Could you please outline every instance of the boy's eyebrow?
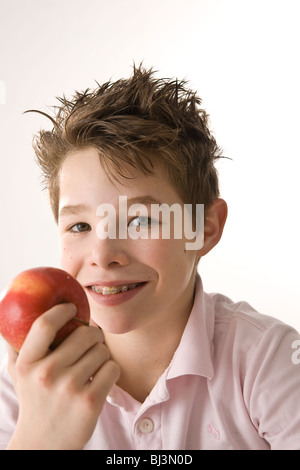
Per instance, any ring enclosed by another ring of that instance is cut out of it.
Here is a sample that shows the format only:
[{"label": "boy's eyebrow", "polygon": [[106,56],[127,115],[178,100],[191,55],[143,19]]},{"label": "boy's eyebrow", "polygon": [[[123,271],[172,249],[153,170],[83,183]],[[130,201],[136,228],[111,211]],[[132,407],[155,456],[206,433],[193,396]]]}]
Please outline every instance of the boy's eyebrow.
[{"label": "boy's eyebrow", "polygon": [[[88,206],[84,204],[77,204],[75,205],[69,205],[63,206],[59,213],[59,218],[61,218],[70,215],[75,215],[81,212],[87,211],[88,210]],[[152,204],[161,204],[161,202],[154,198],[154,197],[146,195],[147,196],[140,196],[132,198],[127,199],[127,201],[128,205],[139,204],[145,204],[143,205]]]},{"label": "boy's eyebrow", "polygon": [[75,215],[81,212],[83,212],[87,210],[88,208],[89,207],[83,204],[78,204],[76,205],[67,205],[63,207],[62,208],[59,213],[59,217],[63,217],[69,215]]},{"label": "boy's eyebrow", "polygon": [[147,196],[138,196],[133,198],[129,198],[127,202],[131,205],[136,204],[145,204],[143,205],[152,204],[161,204],[161,202],[154,198],[154,197],[146,195]]}]

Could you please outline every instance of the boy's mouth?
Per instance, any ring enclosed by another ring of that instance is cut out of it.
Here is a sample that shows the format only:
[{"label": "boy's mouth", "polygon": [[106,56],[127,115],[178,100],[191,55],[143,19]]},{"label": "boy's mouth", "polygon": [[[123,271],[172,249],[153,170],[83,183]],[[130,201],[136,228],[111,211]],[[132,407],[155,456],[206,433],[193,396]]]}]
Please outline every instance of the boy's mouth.
[{"label": "boy's mouth", "polygon": [[105,295],[112,295],[117,294],[121,292],[125,292],[129,290],[133,289],[144,283],[145,282],[142,282],[138,283],[134,283],[122,284],[115,286],[110,286],[92,285],[88,287],[94,292],[98,294]]}]

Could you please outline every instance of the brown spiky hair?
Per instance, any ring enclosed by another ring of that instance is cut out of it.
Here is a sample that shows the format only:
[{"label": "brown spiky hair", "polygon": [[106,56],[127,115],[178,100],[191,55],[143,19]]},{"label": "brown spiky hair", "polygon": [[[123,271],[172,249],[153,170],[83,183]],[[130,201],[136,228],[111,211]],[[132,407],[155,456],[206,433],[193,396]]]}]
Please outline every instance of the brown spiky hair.
[{"label": "brown spiky hair", "polygon": [[91,90],[76,92],[72,99],[58,98],[60,105],[54,107],[54,116],[38,111],[48,117],[54,126],[52,130],[41,130],[34,138],[33,144],[37,160],[42,172],[45,185],[48,189],[54,218],[58,221],[59,192],[59,173],[65,158],[71,152],[89,147],[96,148],[99,154],[100,163],[111,178],[128,180],[134,186],[134,173],[129,170],[139,170],[146,174],[153,174],[155,168],[160,167],[164,169],[166,176],[177,191],[183,203],[196,205],[202,203],[207,208],[219,195],[218,179],[215,162],[221,155],[221,150],[218,146],[208,127],[208,115],[200,106],[202,101],[194,92],[187,88],[187,81],[174,79],[157,79],[152,69],[146,70],[141,65],[133,68],[133,72],[130,78],[107,82]]}]

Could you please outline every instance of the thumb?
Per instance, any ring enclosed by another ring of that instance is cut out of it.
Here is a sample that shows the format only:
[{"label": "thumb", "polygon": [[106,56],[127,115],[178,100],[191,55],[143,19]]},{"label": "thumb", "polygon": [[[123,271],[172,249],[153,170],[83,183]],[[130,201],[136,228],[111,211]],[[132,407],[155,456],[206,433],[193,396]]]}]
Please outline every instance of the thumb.
[{"label": "thumb", "polygon": [[16,362],[18,357],[18,353],[8,344],[5,345],[7,345],[8,361],[7,367],[9,375],[10,375],[12,380],[15,386],[16,371],[15,373],[16,367]]}]

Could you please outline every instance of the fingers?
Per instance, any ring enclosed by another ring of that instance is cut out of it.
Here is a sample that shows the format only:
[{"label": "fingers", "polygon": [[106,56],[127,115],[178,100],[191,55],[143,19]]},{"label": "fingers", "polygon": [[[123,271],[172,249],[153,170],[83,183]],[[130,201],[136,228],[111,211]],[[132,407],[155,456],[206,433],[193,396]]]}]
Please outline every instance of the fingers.
[{"label": "fingers", "polygon": [[89,407],[90,410],[98,410],[97,413],[100,413],[104,402],[113,385],[116,383],[120,376],[120,368],[118,364],[111,360],[106,361],[86,386],[85,392],[83,396],[85,400],[85,404]]},{"label": "fingers", "polygon": [[34,321],[20,351],[20,356],[28,363],[36,362],[45,356],[49,353],[49,347],[52,343],[58,331],[71,319],[76,316],[76,305],[69,303],[63,303],[65,304],[60,304],[50,309]]},{"label": "fingers", "polygon": [[17,359],[18,355],[18,354],[7,342],[6,345],[8,356],[8,361],[12,363],[15,363]]},{"label": "fingers", "polygon": [[[110,356],[107,347],[103,344],[104,336],[101,330],[93,327],[82,326],[79,327],[62,342],[51,354],[51,361],[54,366],[66,367],[70,367],[78,363],[87,375],[87,381],[104,361],[108,360]],[[99,364],[89,369],[89,361],[92,363],[97,360],[98,358]]]},{"label": "fingers", "polygon": [[76,307],[72,304],[60,304],[47,311],[34,322],[20,351],[18,359],[17,366],[19,373],[26,373],[27,368],[41,362],[38,372],[39,382],[48,386],[67,372],[70,379],[70,387],[76,389],[82,388],[110,358],[108,348],[103,344],[104,340],[104,336],[101,329],[90,326],[80,326],[75,330],[54,350],[49,349],[59,329],[76,315]]},{"label": "fingers", "polygon": [[72,386],[76,389],[80,389],[92,380],[94,376],[98,371],[110,358],[110,354],[108,348],[102,343],[97,342],[82,355],[78,361],[68,367],[69,372],[73,372],[69,376],[72,382]]},{"label": "fingers", "polygon": [[17,448],[44,448],[45,443],[52,448],[82,448],[84,444],[90,437],[95,427],[106,398],[111,388],[118,379],[120,374],[119,366],[110,359],[110,353],[104,342],[104,337],[101,329],[93,326],[80,326],[75,330],[52,351],[50,347],[59,329],[76,315],[76,307],[71,304],[60,304],[49,310],[34,322],[18,355],[13,349],[9,347],[9,362],[14,383],[19,402],[20,411],[13,446]]},{"label": "fingers", "polygon": [[101,368],[93,378],[91,385],[92,387],[99,388],[100,386],[102,398],[105,399],[111,388],[113,384],[117,382],[120,376],[121,371],[120,367],[117,363],[112,360],[108,360]]},{"label": "fingers", "polygon": [[18,354],[7,342],[6,347],[7,345],[8,359],[8,366],[7,364],[8,371],[14,383],[15,377],[15,366],[18,356]]}]

